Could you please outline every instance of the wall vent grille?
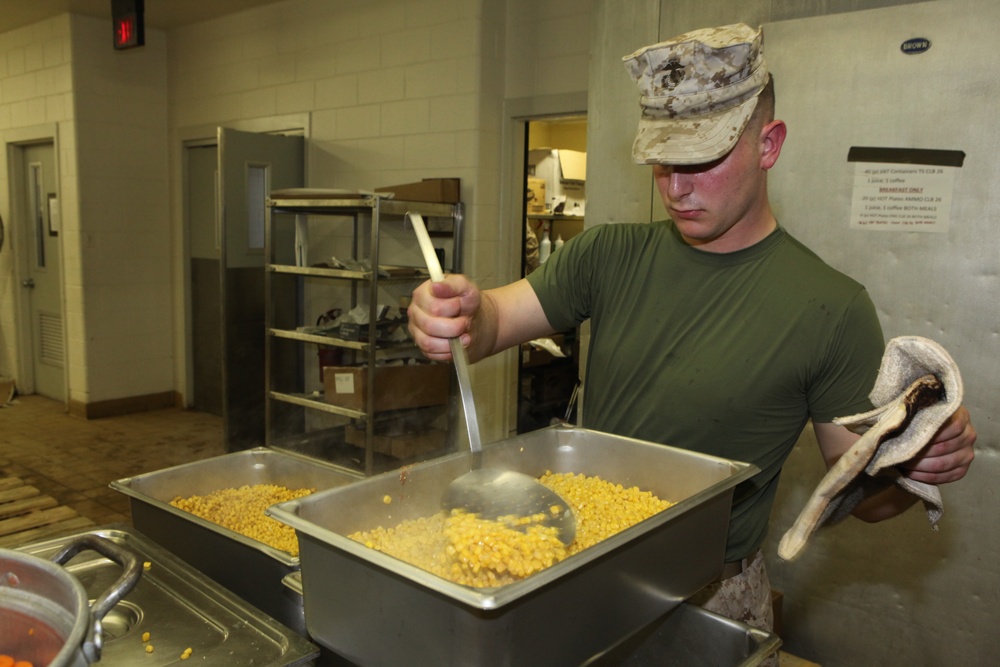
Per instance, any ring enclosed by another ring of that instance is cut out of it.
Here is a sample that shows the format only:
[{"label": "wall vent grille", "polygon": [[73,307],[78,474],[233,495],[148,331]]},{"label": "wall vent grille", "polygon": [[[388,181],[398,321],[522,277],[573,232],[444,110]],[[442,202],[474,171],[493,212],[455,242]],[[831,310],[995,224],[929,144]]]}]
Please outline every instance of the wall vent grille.
[{"label": "wall vent grille", "polygon": [[61,316],[50,313],[39,313],[38,317],[39,347],[39,360],[44,363],[60,367],[64,365],[64,352]]}]

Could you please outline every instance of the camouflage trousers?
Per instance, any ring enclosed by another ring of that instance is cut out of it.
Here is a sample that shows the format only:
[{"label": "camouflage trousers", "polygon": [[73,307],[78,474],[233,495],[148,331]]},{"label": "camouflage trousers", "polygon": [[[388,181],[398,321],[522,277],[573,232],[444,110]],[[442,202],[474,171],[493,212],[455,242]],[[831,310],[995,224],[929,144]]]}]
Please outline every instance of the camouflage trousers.
[{"label": "camouflage trousers", "polygon": [[[693,596],[689,601],[707,610],[756,628],[772,632],[774,620],[770,585],[764,562],[764,556],[759,550],[754,557],[746,562],[742,573],[710,584]],[[779,658],[775,653],[761,664],[765,667],[777,667]]]}]

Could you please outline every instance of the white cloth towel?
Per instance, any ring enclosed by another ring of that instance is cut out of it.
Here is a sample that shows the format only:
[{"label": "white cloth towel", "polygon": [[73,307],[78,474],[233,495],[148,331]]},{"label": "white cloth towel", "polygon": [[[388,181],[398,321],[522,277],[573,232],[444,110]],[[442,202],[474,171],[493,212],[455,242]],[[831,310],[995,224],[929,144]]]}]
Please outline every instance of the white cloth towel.
[{"label": "white cloth towel", "polygon": [[916,336],[904,336],[890,340],[885,351],[878,376],[869,397],[876,409],[865,413],[834,419],[835,423],[864,434],[830,469],[815,490],[793,525],[779,543],[778,556],[790,561],[800,554],[811,534],[822,525],[834,523],[845,517],[867,496],[895,483],[922,500],[933,529],[943,514],[943,500],[937,486],[915,481],[901,474],[895,466],[914,458],[932,439],[937,431],[962,403],[963,385],[957,365],[946,351],[934,341]]}]

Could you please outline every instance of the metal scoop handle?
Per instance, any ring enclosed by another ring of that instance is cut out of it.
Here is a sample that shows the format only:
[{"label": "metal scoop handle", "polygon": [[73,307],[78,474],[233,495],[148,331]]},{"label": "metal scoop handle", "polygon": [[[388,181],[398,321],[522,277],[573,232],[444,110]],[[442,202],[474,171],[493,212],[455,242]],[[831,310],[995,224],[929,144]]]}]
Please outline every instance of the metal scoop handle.
[{"label": "metal scoop handle", "polygon": [[[454,366],[456,371],[469,439],[470,448],[474,456],[479,456],[482,446],[477,415],[468,368],[469,363],[467,353],[458,337],[449,339]],[[432,282],[442,282],[445,277],[421,215],[407,211],[406,216],[412,224]]]},{"label": "metal scoop handle", "polygon": [[[481,442],[468,368],[467,353],[457,337],[449,339],[460,390],[472,454],[472,471],[459,476],[449,484],[442,500],[445,509],[458,509],[492,519],[502,516],[533,516],[543,512],[548,518],[547,524],[558,527],[560,541],[567,545],[573,542],[576,532],[575,514],[561,497],[534,478],[519,472],[482,468]],[[441,282],[444,276],[423,220],[419,214],[406,213],[413,226],[432,281]],[[552,507],[559,507],[562,511],[552,513]]]}]

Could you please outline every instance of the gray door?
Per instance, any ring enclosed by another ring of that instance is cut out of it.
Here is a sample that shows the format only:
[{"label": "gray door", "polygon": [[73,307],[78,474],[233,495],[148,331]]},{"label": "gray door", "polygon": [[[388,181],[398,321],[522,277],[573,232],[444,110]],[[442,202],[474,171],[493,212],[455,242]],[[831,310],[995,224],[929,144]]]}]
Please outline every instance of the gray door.
[{"label": "gray door", "polygon": [[219,211],[220,259],[222,394],[225,438],[228,450],[234,451],[265,444],[264,398],[265,384],[264,222],[266,217],[266,199],[271,190],[302,186],[304,181],[304,143],[302,138],[250,133],[221,128],[218,132]]},{"label": "gray door", "polygon": [[222,387],[222,364],[220,351],[221,311],[220,286],[220,245],[216,215],[216,192],[218,157],[218,146],[214,144],[190,146],[186,149],[187,167],[187,217],[189,252],[188,278],[190,287],[191,359],[192,390],[191,404],[194,409],[219,416],[223,416]]},{"label": "gray door", "polygon": [[62,305],[62,265],[59,240],[60,221],[56,183],[54,145],[50,143],[39,143],[21,147],[19,171],[23,176],[23,206],[19,208],[25,213],[25,236],[28,241],[28,262],[21,285],[28,291],[28,307],[34,392],[59,401],[65,401],[65,344]]}]

